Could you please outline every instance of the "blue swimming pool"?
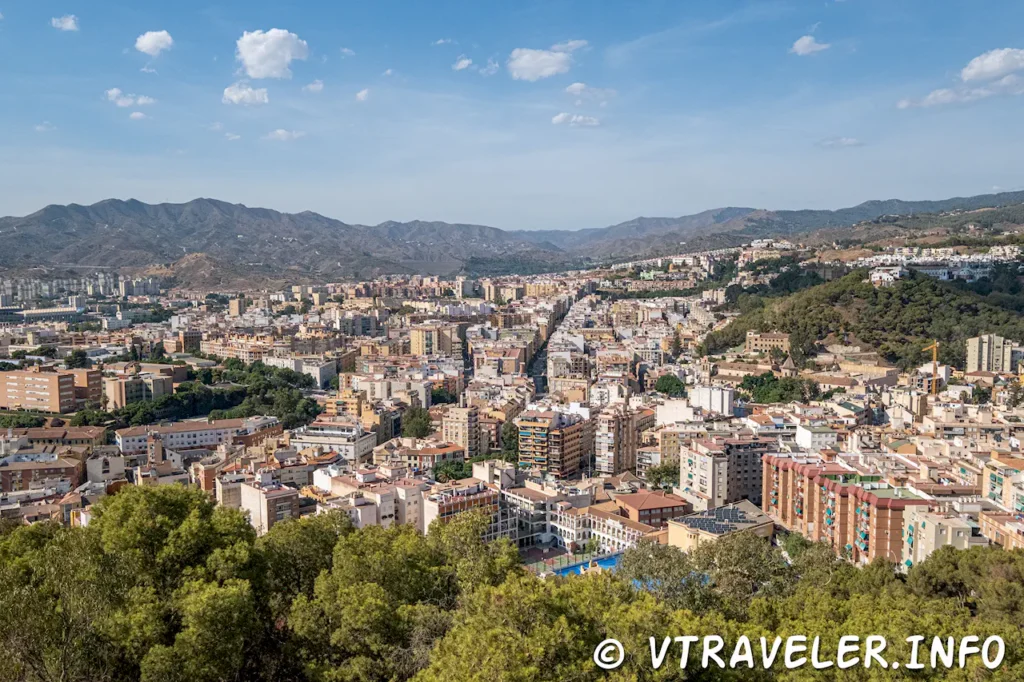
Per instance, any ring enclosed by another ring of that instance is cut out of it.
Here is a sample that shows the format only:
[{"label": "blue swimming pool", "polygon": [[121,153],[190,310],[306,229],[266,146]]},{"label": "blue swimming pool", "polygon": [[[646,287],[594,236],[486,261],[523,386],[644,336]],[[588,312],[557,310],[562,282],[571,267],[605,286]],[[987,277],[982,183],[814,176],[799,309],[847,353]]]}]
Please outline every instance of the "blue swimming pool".
[{"label": "blue swimming pool", "polygon": [[[584,569],[590,567],[591,562],[587,561],[553,570],[554,574],[564,577],[573,574],[582,574]],[[621,553],[598,559],[596,562],[601,569],[608,570],[612,570],[616,569],[621,561],[622,555]]]}]

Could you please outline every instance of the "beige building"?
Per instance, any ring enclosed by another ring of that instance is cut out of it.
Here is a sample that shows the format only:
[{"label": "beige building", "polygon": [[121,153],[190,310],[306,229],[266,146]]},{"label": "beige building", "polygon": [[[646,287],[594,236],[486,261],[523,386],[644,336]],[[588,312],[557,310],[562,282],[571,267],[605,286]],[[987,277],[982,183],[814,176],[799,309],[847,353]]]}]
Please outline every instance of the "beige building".
[{"label": "beige building", "polygon": [[760,333],[753,331],[748,331],[746,336],[745,349],[747,353],[769,352],[772,350],[779,350],[785,353],[789,353],[790,349],[790,338],[789,334],[777,333]]},{"label": "beige building", "polygon": [[259,535],[265,534],[278,522],[299,517],[299,490],[276,483],[256,480],[240,483],[240,509],[248,512],[250,524],[254,527]]},{"label": "beige building", "polygon": [[1020,362],[1024,359],[1024,348],[1009,340],[994,334],[990,334],[967,339],[966,373],[981,372],[989,372],[1009,374],[1018,372]]},{"label": "beige building", "polygon": [[410,329],[410,351],[412,355],[444,355],[461,357],[463,350],[463,344],[460,332],[460,328],[456,325],[423,325]]},{"label": "beige building", "polygon": [[926,506],[911,506],[904,510],[903,517],[903,562],[906,569],[923,561],[936,550],[943,546],[949,545],[959,549],[968,549],[972,536],[972,525],[962,518],[929,511]]},{"label": "beige building", "polygon": [[481,429],[479,419],[479,409],[473,406],[462,408],[449,408],[445,413],[442,419],[442,437],[444,441],[458,445],[464,450],[466,459],[471,459],[483,453],[481,446]]},{"label": "beige building", "polygon": [[597,415],[596,425],[594,437],[595,467],[598,474],[615,475],[626,471],[635,472],[637,450],[639,439],[639,430],[636,410],[617,404],[605,409]]},{"label": "beige building", "polygon": [[103,378],[103,391],[107,398],[107,409],[118,409],[132,402],[153,401],[163,396],[173,394],[173,377],[147,373],[123,374]]},{"label": "beige building", "polygon": [[698,512],[676,519],[668,520],[668,544],[687,552],[694,550],[702,543],[711,542],[732,534],[744,532],[751,532],[761,537],[772,538],[774,527],[774,521],[748,500],[741,501],[713,509]]},{"label": "beige building", "polygon": [[15,370],[0,374],[2,385],[0,392],[0,409],[15,410],[28,410],[53,413],[67,413],[75,411],[77,406],[74,374],[48,368],[34,367],[27,370]]},{"label": "beige building", "polygon": [[229,316],[236,317],[244,315],[247,309],[246,300],[243,298],[237,298],[229,300]]},{"label": "beige building", "polygon": [[775,449],[775,441],[770,438],[753,438],[749,437],[723,438],[715,438],[695,440],[689,445],[680,447],[680,481],[678,493],[693,505],[695,510],[705,510],[748,499],[759,505],[762,497],[762,456]]}]

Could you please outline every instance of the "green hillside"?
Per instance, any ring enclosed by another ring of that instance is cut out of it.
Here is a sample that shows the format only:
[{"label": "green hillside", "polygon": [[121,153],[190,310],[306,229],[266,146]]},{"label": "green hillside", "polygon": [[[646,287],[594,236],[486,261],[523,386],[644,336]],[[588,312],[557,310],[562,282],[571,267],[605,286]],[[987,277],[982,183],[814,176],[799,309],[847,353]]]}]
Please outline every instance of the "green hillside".
[{"label": "green hillside", "polygon": [[738,302],[744,312],[722,331],[713,333],[705,340],[705,351],[713,354],[741,344],[748,330],[777,331],[791,334],[796,359],[801,360],[812,353],[816,343],[823,341],[859,341],[873,346],[888,360],[905,369],[924,363],[928,358],[922,349],[936,338],[941,343],[940,360],[961,368],[965,365],[966,339],[985,333],[996,333],[1008,338],[1024,341],[1024,319],[1010,307],[1017,301],[1015,297],[995,298],[917,275],[888,288],[875,288],[866,281],[868,270],[858,270],[840,279],[810,288],[781,299],[742,296]]}]

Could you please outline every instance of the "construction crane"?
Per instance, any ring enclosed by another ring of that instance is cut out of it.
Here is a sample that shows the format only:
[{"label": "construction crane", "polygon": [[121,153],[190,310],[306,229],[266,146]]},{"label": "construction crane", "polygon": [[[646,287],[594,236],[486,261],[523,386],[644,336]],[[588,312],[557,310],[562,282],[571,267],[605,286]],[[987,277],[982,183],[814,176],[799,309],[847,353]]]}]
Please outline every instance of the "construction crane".
[{"label": "construction crane", "polygon": [[932,381],[932,388],[931,392],[933,396],[938,394],[938,375],[937,371],[938,367],[938,353],[940,344],[938,340],[935,340],[933,344],[923,349],[925,352],[930,351],[932,352],[932,362],[933,366]]}]

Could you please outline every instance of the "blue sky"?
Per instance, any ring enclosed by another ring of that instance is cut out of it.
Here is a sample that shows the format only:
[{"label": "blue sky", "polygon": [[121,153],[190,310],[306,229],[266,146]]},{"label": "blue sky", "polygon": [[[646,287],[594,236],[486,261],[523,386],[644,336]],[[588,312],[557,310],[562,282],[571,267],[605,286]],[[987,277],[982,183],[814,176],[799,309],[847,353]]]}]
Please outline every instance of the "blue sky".
[{"label": "blue sky", "polygon": [[729,204],[765,208],[832,208],[883,198],[939,198],[1021,188],[1024,151],[1024,3],[1012,0],[758,0],[750,2],[719,0],[448,2],[439,0],[178,2],[0,0],[0,215],[23,215],[50,203],[90,203],[109,197],[176,202],[203,196],[290,211],[312,210],[352,223],[418,219],[484,223],[510,229],[599,227],[642,215],[682,215]]}]

